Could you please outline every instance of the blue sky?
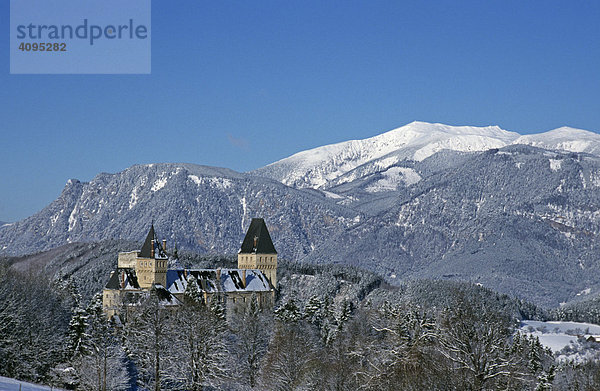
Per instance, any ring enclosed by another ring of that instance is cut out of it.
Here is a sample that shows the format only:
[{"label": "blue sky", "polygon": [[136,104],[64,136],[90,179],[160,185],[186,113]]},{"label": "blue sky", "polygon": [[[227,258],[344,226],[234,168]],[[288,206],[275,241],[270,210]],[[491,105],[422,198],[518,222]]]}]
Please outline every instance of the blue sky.
[{"label": "blue sky", "polygon": [[136,163],[185,162],[226,167],[241,171],[254,169],[305,149],[350,139],[366,138],[416,120],[457,125],[494,125],[522,133],[537,133],[566,125],[600,132],[600,2],[580,1],[289,1],[244,1],[210,2],[195,0],[166,1],[152,0],[152,75],[9,75],[9,1],[0,2],[0,23],[6,35],[0,40],[0,124],[2,143],[0,221],[16,221],[35,213],[57,197],[70,177],[88,181],[100,172],[118,172]]}]

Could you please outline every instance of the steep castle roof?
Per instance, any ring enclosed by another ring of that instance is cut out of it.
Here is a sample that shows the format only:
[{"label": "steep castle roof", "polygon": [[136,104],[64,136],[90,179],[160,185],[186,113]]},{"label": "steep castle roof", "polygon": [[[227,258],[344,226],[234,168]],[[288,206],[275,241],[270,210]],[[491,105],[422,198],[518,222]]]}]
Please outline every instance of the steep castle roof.
[{"label": "steep castle roof", "polygon": [[152,250],[154,245],[154,258],[166,258],[167,256],[164,251],[161,245],[155,232],[154,226],[152,224],[141,250],[138,255],[141,258],[152,258]]},{"label": "steep castle roof", "polygon": [[239,252],[243,253],[277,254],[264,220],[261,218],[253,218],[250,225]]}]

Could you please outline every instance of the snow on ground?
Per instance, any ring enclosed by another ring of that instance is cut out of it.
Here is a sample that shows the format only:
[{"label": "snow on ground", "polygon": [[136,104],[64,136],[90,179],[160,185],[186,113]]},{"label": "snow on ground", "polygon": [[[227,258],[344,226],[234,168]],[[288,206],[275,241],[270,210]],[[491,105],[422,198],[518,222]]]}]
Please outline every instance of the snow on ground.
[{"label": "snow on ground", "polygon": [[561,168],[562,162],[562,160],[554,159],[549,159],[550,167],[551,170],[553,171],[557,171]]},{"label": "snow on ground", "polygon": [[371,193],[385,191],[396,191],[400,186],[402,184],[409,186],[418,182],[421,180],[420,175],[414,170],[410,168],[400,167],[392,167],[382,173],[383,178],[374,183],[366,188],[366,191]]},{"label": "snow on ground", "polygon": [[343,199],[344,197],[335,193],[323,190],[322,191],[323,193],[326,197],[334,199]]},{"label": "snow on ground", "polygon": [[457,135],[450,138],[446,138],[438,141],[428,143],[414,153],[413,158],[417,161],[421,161],[442,150],[449,150],[467,152],[482,151],[494,148],[500,148],[505,146],[508,144],[505,138],[498,139],[493,137],[489,137],[476,134],[466,134],[464,135]]},{"label": "snow on ground", "polygon": [[130,210],[136,205],[138,200],[138,196],[137,192],[138,190],[138,186],[134,187],[131,193],[129,203],[129,210]]},{"label": "snow on ground", "polygon": [[44,386],[23,382],[13,379],[0,376],[0,390],[5,391],[52,391],[61,391],[57,388],[52,388],[48,386]]},{"label": "snow on ground", "polygon": [[[577,296],[585,295],[589,295],[591,292],[591,288],[587,288],[577,293]],[[580,259],[580,266],[583,270],[583,265]]]},{"label": "snow on ground", "polygon": [[188,178],[193,181],[196,185],[200,186],[206,184],[215,188],[223,189],[227,189],[234,185],[232,181],[226,178],[212,177],[199,177],[195,175],[188,175]]},{"label": "snow on ground", "polygon": [[[544,321],[523,320],[520,327],[520,331],[525,334],[534,336],[539,338],[540,343],[554,352],[559,360],[580,360],[586,355],[576,352],[582,348],[581,344],[578,339],[582,337],[586,339],[591,336],[600,336],[600,326],[595,324],[574,322],[554,321],[542,322]],[[570,348],[572,352],[566,352],[558,353],[566,348]]]},{"label": "snow on ground", "polygon": [[524,320],[521,324],[521,329],[527,328],[531,326],[535,329],[540,328],[547,333],[553,332],[568,333],[574,333],[578,330],[580,330],[582,334],[589,334],[596,335],[600,334],[600,325],[588,323],[558,321],[547,321],[547,322],[528,320]]},{"label": "snow on ground", "polygon": [[166,177],[162,177],[155,181],[155,182],[151,188],[151,192],[155,192],[163,188],[167,183],[168,178]]}]

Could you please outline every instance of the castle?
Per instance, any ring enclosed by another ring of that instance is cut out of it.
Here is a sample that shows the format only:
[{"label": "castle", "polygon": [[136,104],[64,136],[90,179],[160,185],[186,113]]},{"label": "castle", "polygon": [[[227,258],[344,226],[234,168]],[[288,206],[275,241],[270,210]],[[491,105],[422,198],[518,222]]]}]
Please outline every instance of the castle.
[{"label": "castle", "polygon": [[260,218],[253,218],[238,253],[238,269],[221,268],[213,269],[184,269],[179,264],[176,252],[169,254],[165,240],[159,242],[153,223],[140,251],[122,252],[118,254],[117,269],[111,273],[111,277],[103,290],[103,310],[110,319],[116,315],[126,316],[153,287],[163,305],[175,307],[182,304],[183,296],[188,284],[192,278],[196,280],[204,299],[208,305],[213,300],[221,300],[228,312],[238,304],[247,303],[254,294],[261,307],[273,307],[275,292],[277,285],[277,254],[264,220]]}]

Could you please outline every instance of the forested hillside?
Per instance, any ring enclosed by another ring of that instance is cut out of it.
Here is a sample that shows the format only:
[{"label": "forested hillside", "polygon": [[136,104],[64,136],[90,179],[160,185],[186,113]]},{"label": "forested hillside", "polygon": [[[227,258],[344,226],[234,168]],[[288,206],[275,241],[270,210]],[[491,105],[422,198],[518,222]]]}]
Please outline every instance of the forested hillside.
[{"label": "forested hillside", "polygon": [[[359,269],[337,265],[317,265],[282,262],[280,269],[280,286],[274,311],[261,311],[255,301],[240,307],[226,321],[224,309],[218,305],[205,306],[193,283],[187,290],[183,308],[173,313],[161,307],[155,294],[151,292],[134,317],[124,324],[108,322],[104,317],[98,292],[104,282],[88,277],[114,266],[116,256],[108,254],[120,243],[110,242],[98,244],[72,244],[62,249],[63,255],[50,252],[29,257],[4,259],[0,271],[0,287],[2,296],[0,345],[0,375],[72,389],[87,390],[130,390],[146,388],[201,390],[206,389],[250,390],[255,389],[357,390],[472,390],[495,389],[561,390],[570,388],[597,389],[600,385],[598,362],[559,363],[536,340],[516,332],[520,319],[547,319],[551,314],[533,305],[473,284],[448,281],[416,280],[397,286],[389,286],[382,277]],[[186,252],[180,260],[188,266],[228,266],[234,259],[225,257],[208,258]],[[39,270],[54,271],[53,276]]]}]

